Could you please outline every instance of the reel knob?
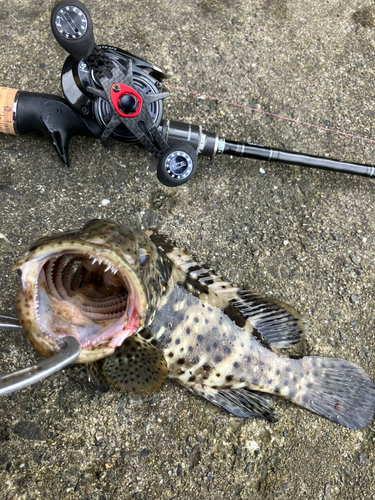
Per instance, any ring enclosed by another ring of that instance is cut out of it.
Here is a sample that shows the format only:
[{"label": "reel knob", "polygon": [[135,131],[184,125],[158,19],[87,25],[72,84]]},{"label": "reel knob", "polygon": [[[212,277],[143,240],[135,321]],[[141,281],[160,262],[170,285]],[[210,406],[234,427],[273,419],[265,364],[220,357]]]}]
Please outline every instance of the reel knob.
[{"label": "reel knob", "polygon": [[161,183],[169,187],[176,187],[185,183],[193,177],[197,168],[197,154],[194,148],[185,142],[180,142],[175,144],[162,155],[159,160],[157,170],[157,177]]},{"label": "reel knob", "polygon": [[125,94],[120,98],[119,103],[119,107],[123,113],[127,114],[125,115],[130,115],[136,112],[139,106],[139,101],[131,94]]},{"label": "reel knob", "polygon": [[56,39],[63,48],[77,60],[88,57],[96,46],[93,33],[93,27],[91,17],[86,7],[79,0],[63,0],[56,5],[52,11],[51,18],[51,29]]}]

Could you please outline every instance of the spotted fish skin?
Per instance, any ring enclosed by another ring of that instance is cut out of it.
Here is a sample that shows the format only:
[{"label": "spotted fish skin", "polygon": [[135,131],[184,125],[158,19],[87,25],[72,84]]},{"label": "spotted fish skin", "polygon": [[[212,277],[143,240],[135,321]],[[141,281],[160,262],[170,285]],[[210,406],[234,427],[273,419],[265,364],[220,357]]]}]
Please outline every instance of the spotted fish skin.
[{"label": "spotted fish skin", "polygon": [[22,271],[20,291],[15,302],[23,329],[39,354],[48,358],[58,349],[64,336],[73,334],[81,344],[81,354],[77,362],[88,363],[90,376],[100,390],[108,390],[110,384],[129,391],[150,393],[161,385],[167,375],[216,405],[240,417],[256,417],[276,421],[277,415],[261,392],[281,396],[302,407],[352,429],[361,429],[373,420],[375,408],[375,387],[369,376],[356,364],[336,358],[304,357],[297,359],[288,358],[286,353],[304,337],[304,324],[299,314],[291,307],[277,300],[235,287],[154,232],[144,232],[111,221],[95,220],[85,225],[83,229],[55,235],[37,241],[14,268]]},{"label": "spotted fish skin", "polygon": [[180,283],[176,283],[165,298],[149,329],[152,334],[153,343],[162,351],[167,361],[169,377],[176,379],[183,385],[193,388],[199,383],[217,389],[235,389],[243,387],[270,392],[274,392],[280,376],[276,377],[276,371],[285,370],[292,360],[279,357],[261,345],[258,340],[240,327],[218,307],[199,299]]},{"label": "spotted fish skin", "polygon": [[289,348],[304,336],[304,325],[298,313],[291,307],[273,299],[267,299],[248,291],[242,291],[222,279],[171,244],[155,234],[151,236],[160,251],[166,255],[173,264],[168,285],[168,291],[159,303],[159,307],[145,337],[162,352],[167,362],[168,376],[219,406],[239,416],[258,416],[272,420],[278,418],[265,400],[260,399],[260,412],[254,415],[254,401],[244,401],[252,391],[268,393],[283,397],[294,403],[350,428],[360,429],[372,421],[375,409],[375,387],[368,375],[356,364],[339,359],[313,356],[297,359],[291,359],[277,351],[281,348]]}]

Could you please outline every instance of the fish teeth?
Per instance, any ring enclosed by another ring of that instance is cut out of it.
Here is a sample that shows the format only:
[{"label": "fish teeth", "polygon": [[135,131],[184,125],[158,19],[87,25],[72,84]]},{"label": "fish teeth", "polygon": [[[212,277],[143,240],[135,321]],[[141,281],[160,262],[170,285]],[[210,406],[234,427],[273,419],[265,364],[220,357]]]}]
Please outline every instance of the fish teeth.
[{"label": "fish teeth", "polygon": [[109,269],[111,272],[111,273],[115,275],[117,273],[117,269],[111,264],[113,263],[108,263],[107,267],[106,267],[105,271],[106,273]]},{"label": "fish teeth", "polygon": [[115,275],[117,272],[117,270],[114,265],[110,262],[105,262],[104,260],[97,256],[91,256],[90,259],[93,265],[97,262],[100,266],[103,262],[106,264],[105,272],[110,271]]},{"label": "fish teeth", "polygon": [[101,257],[95,256],[90,256],[90,260],[92,261],[92,264],[98,263],[100,266],[103,262],[103,259],[99,258]]}]

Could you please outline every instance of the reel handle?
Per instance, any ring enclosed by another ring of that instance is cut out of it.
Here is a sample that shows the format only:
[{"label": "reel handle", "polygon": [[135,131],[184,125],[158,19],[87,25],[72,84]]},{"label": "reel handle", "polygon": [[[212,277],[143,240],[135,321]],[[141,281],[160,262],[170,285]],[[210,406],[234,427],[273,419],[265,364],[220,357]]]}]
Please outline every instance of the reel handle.
[{"label": "reel handle", "polygon": [[86,7],[79,0],[62,0],[53,9],[51,15],[51,28],[54,35],[59,44],[71,55],[78,61],[89,56],[96,46],[93,33],[93,26],[90,14]]}]

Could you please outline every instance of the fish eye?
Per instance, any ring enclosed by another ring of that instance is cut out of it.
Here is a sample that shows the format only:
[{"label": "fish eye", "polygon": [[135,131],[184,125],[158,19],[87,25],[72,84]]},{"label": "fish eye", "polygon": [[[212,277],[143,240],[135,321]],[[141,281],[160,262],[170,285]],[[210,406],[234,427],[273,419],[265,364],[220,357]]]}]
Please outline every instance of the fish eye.
[{"label": "fish eye", "polygon": [[150,251],[146,250],[146,249],[141,248],[138,250],[139,256],[139,261],[141,270],[142,269],[146,267],[149,263],[151,259],[151,256]]},{"label": "fish eye", "polygon": [[86,223],[85,224],[83,227],[83,229],[85,229],[93,225],[101,219],[92,219]]}]

